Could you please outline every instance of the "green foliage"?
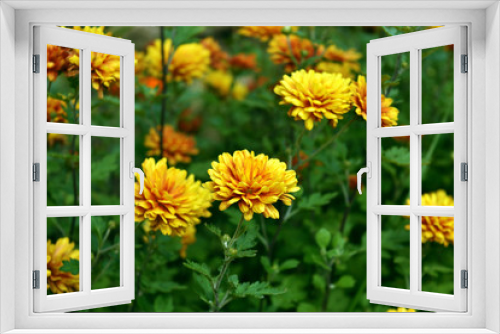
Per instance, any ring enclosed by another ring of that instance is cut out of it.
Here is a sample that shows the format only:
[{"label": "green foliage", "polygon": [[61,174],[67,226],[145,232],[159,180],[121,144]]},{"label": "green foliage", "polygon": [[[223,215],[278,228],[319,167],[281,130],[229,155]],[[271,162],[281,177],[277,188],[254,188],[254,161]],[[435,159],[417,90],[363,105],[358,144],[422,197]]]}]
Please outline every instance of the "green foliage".
[{"label": "green foliage", "polygon": [[59,269],[62,271],[71,273],[73,275],[77,275],[79,272],[79,261],[74,259],[70,259],[69,261],[63,261],[63,266]]},{"label": "green foliage", "polygon": [[[297,171],[300,189],[290,207],[278,201],[274,204],[279,213],[279,219],[266,218],[256,213],[251,222],[243,221],[237,236],[230,242],[242,218],[237,202],[223,212],[218,209],[219,201],[213,201],[210,218],[202,218],[197,228],[196,241],[187,247],[186,258],[181,257],[181,238],[148,230],[146,222],[136,223],[135,236],[136,299],[130,304],[91,310],[98,312],[261,312],[385,312],[389,307],[370,304],[366,297],[366,194],[358,195],[348,179],[366,164],[366,122],[351,109],[334,129],[325,120],[302,134],[304,124],[287,116],[288,105],[283,106],[272,88],[287,74],[283,66],[272,63],[267,51],[268,43],[236,34],[236,27],[163,27],[165,38],[172,38],[175,48],[187,43],[199,43],[204,37],[213,37],[230,56],[242,53],[256,55],[258,71],[228,67],[235,81],[252,84],[249,95],[239,102],[231,96],[222,96],[198,78],[191,85],[180,81],[169,81],[165,95],[156,87],[148,87],[143,80],[149,75],[142,72],[136,76],[135,116],[135,161],[139,166],[149,154],[144,139],[151,129],[160,125],[161,99],[166,99],[165,122],[181,132],[183,110],[190,109],[200,120],[199,129],[187,133],[196,139],[197,155],[193,155],[191,163],[178,163],[175,167],[186,171],[202,182],[209,181],[208,170],[223,152],[246,149],[278,159]],[[441,48],[422,51],[422,123],[453,122],[453,82],[452,51]],[[58,142],[48,148],[48,185],[47,204],[51,206],[79,205],[79,158],[80,138],[68,138],[66,143]],[[120,283],[120,217],[92,217],[93,288],[113,287]],[[365,56],[366,44],[373,39],[422,30],[427,27],[300,27],[296,35],[326,46],[335,45],[344,50],[353,49],[361,54],[360,69],[353,72],[353,79],[366,74]],[[382,284],[406,288],[409,281],[409,234],[406,217],[382,217]],[[92,157],[92,205],[120,204],[120,144],[93,138]],[[453,135],[427,135],[422,137],[422,191],[427,192],[443,189],[453,195]],[[382,141],[382,204],[405,205],[409,192],[409,142],[385,137]],[[398,125],[409,125],[409,55],[382,56],[381,90],[398,110]],[[445,247],[435,243],[422,244],[422,283],[427,292],[453,293],[453,246]],[[105,88],[102,100],[93,88],[92,102],[92,125],[115,126],[119,123],[120,98]],[[65,109],[69,123],[79,123],[74,99],[78,97],[79,79],[62,74],[51,84],[49,96],[62,98],[68,103]],[[138,52],[144,52],[147,45],[159,37],[159,27],[108,27],[114,36],[133,40]],[[79,219],[48,218],[48,238],[54,243],[60,238],[68,236],[79,250]],[[300,62],[299,68],[314,68],[322,56],[315,56]],[[62,270],[77,274],[78,260],[64,261]],[[305,164],[296,166],[294,161],[300,151],[308,157]],[[338,135],[336,139],[318,153],[318,149]]]}]

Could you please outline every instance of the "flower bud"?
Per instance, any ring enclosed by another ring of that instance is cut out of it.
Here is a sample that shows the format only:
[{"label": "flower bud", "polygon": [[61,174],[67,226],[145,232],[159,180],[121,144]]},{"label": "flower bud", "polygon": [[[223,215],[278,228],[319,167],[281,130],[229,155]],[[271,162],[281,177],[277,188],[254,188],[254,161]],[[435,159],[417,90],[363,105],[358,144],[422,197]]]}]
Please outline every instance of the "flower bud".
[{"label": "flower bud", "polygon": [[237,255],[238,251],[236,250],[238,249],[232,248],[229,249],[229,253],[232,257],[233,256]]},{"label": "flower bud", "polygon": [[292,27],[290,26],[284,26],[282,29],[282,33],[286,35],[292,33]]}]

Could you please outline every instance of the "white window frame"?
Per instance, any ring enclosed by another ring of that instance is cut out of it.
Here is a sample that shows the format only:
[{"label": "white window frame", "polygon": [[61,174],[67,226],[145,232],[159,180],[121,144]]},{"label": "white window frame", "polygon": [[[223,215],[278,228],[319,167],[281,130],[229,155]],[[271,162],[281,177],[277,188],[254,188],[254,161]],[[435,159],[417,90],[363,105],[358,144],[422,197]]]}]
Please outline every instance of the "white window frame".
[{"label": "white window frame", "polygon": [[[134,200],[134,179],[132,171],[134,167],[135,143],[134,139],[135,129],[135,98],[134,44],[128,40],[51,26],[35,26],[34,31],[34,52],[39,55],[39,73],[33,74],[34,141],[34,162],[39,164],[39,181],[33,184],[34,212],[33,226],[34,236],[34,269],[40,272],[40,288],[34,290],[34,312],[69,311],[129,303],[134,299],[135,283],[134,259],[135,241]],[[45,286],[45,275],[47,268],[47,221],[48,217],[76,217],[79,221],[79,237],[80,290],[71,293],[48,295]],[[79,90],[80,120],[77,124],[47,122],[46,114],[47,98],[47,45],[56,45],[76,49],[80,52]],[[52,133],[79,136],[79,185],[79,206],[47,206],[47,160],[47,133]],[[115,215],[120,217],[119,227],[120,286],[95,290],[91,290],[91,221],[93,216],[110,216]],[[94,125],[91,121],[91,52],[116,55],[120,58],[120,107],[116,111],[119,115],[119,124],[115,127]],[[91,205],[91,154],[92,148],[91,139],[100,137],[119,138],[120,152],[119,162],[120,178],[120,203],[116,205]]]},{"label": "white window frame", "polygon": [[[467,163],[466,128],[467,104],[467,73],[462,73],[461,65],[462,55],[467,55],[466,27],[458,25],[373,40],[367,45],[367,105],[368,111],[367,130],[367,160],[371,176],[367,181],[367,297],[372,303],[416,308],[422,310],[463,312],[467,310],[467,290],[461,287],[461,270],[467,270],[467,238],[466,234],[467,222],[467,182],[461,180],[461,163]],[[454,217],[454,229],[453,294],[442,294],[422,291],[422,251],[421,216],[443,216]],[[430,110],[422,110],[422,50],[447,45],[453,45],[453,105],[453,122],[426,124],[422,123],[422,114]],[[436,135],[438,134],[452,134],[454,138],[454,156],[453,169],[447,172],[454,174],[454,207],[421,206],[422,187],[421,172],[421,135]],[[409,52],[410,78],[409,125],[389,127],[381,127],[381,68],[384,56],[404,53]],[[399,289],[384,286],[382,280],[381,238],[383,216],[407,216],[410,222],[409,289]],[[382,184],[381,172],[382,138],[405,136],[410,137],[410,205],[384,205],[381,188]]]},{"label": "white window frame", "polygon": [[[94,333],[113,332],[144,333],[146,328],[162,333],[233,333],[237,332],[284,333],[494,333],[500,331],[500,262],[499,258],[500,230],[500,172],[499,98],[500,80],[500,13],[497,2],[463,1],[459,2],[373,1],[333,1],[329,2],[307,1],[232,2],[208,1],[204,2],[148,1],[139,2],[87,1],[70,2],[22,1],[5,1],[0,4],[0,41],[2,45],[0,60],[2,75],[0,79],[0,210],[0,263],[1,267],[0,286],[2,296],[0,311],[2,331],[16,329],[11,333],[36,333],[39,328],[51,333],[72,333],[76,327]],[[468,138],[470,158],[469,177],[469,234],[468,252],[469,284],[468,295],[469,307],[467,313],[405,314],[368,313],[300,314],[78,314],[33,314],[31,279],[32,262],[28,260],[32,243],[32,200],[31,163],[32,121],[31,81],[32,27],[36,24],[91,25],[346,25],[420,25],[463,24],[469,27],[469,102]],[[4,208],[15,207],[14,211]]]}]

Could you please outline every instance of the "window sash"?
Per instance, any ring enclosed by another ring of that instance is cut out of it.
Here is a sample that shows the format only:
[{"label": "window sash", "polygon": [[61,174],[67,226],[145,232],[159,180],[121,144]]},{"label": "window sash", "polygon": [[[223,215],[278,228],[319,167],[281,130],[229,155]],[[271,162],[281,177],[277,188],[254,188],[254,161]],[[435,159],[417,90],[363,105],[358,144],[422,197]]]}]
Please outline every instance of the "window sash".
[{"label": "window sash", "polygon": [[[465,39],[466,27],[454,26],[395,36],[372,41],[367,46],[367,100],[368,110],[377,111],[368,113],[367,128],[367,160],[372,166],[372,177],[367,181],[367,298],[374,303],[406,307],[434,311],[467,311],[467,289],[461,289],[460,271],[467,268],[467,244],[466,239],[467,203],[467,182],[460,182],[460,162],[467,162],[466,122],[467,96],[467,76],[460,73],[461,54],[467,54]],[[454,216],[454,295],[449,295],[419,291],[421,287],[421,217],[427,215]],[[420,50],[442,46],[454,44],[454,123],[420,124],[421,94],[420,88],[421,72]],[[421,192],[421,148],[420,135],[435,134],[454,133],[454,207],[436,207],[420,206]],[[410,125],[387,128],[380,128],[381,111],[380,100],[381,56],[410,51]],[[410,290],[405,290],[381,286],[381,215],[410,215]],[[381,137],[410,136],[410,205],[381,205]]]},{"label": "window sash", "polygon": [[[127,40],[120,39],[61,28],[42,26],[35,27],[34,42],[34,53],[40,55],[40,73],[34,75],[34,161],[40,163],[40,182],[34,183],[34,270],[40,270],[40,289],[34,289],[34,312],[69,311],[92,308],[107,305],[129,303],[134,296],[134,179],[129,176],[129,165],[134,166],[134,45]],[[46,48],[48,44],[72,48],[80,50],[80,124],[46,123],[47,89],[47,57]],[[79,217],[80,291],[55,295],[47,295],[46,283],[47,225],[47,217]],[[47,207],[47,162],[47,143],[46,136],[49,132],[80,136],[79,154],[80,158],[80,206],[55,206]],[[91,52],[98,52],[116,55],[121,58],[120,75],[120,126],[115,128],[91,125]],[[95,290],[91,290],[91,216],[120,215],[120,287]],[[92,136],[120,138],[120,205],[91,206],[91,140]]]}]

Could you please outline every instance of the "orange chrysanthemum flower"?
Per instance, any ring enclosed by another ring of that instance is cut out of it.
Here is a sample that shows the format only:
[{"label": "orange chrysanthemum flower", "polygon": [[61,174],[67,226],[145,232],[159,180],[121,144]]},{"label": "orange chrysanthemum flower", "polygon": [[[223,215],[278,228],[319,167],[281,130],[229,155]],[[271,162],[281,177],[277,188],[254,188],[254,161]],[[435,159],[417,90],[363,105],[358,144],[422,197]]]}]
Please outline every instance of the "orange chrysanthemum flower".
[{"label": "orange chrysanthemum flower", "polygon": [[222,50],[222,49],[218,42],[211,37],[207,37],[200,42],[201,45],[207,49],[210,53],[210,64],[214,69],[221,70],[226,70],[228,67],[229,54]]},{"label": "orange chrysanthemum flower", "polygon": [[271,60],[276,64],[281,64],[285,65],[285,71],[290,72],[297,69],[297,64],[299,64],[305,60],[315,56],[323,54],[324,46],[320,45],[314,45],[310,40],[301,38],[295,35],[276,35],[270,42],[267,51],[271,56]]},{"label": "orange chrysanthemum flower", "polygon": [[60,72],[63,72],[67,70],[69,65],[69,61],[68,59],[71,55],[73,53],[73,49],[69,49],[69,48],[52,45],[47,45],[47,76],[48,80],[52,82],[56,80]]},{"label": "orange chrysanthemum flower", "polygon": [[[360,75],[357,82],[355,82],[351,85],[352,97],[352,101],[356,108],[355,113],[363,117],[364,120],[367,120],[367,93],[366,78]],[[397,125],[399,110],[391,105],[393,101],[391,98],[387,98],[382,93],[381,98],[381,121],[382,127],[388,127]]]},{"label": "orange chrysanthemum flower", "polygon": [[[272,37],[279,34],[283,34],[283,26],[243,26],[238,29],[238,33],[244,36],[251,37],[259,39],[263,42],[267,41]],[[290,32],[295,32],[299,29],[296,27],[289,27]]]},{"label": "orange chrysanthemum flower", "polygon": [[47,97],[47,122],[66,123],[68,122],[67,118],[67,114],[65,110],[66,106],[67,108],[67,103],[63,100],[51,97]]},{"label": "orange chrysanthemum flower", "polygon": [[180,254],[181,258],[186,258],[187,254],[187,250],[188,246],[196,242],[196,233],[197,231],[195,226],[188,226],[185,233],[181,238],[181,245]]},{"label": "orange chrysanthemum flower", "polygon": [[341,62],[341,63],[346,62],[354,63],[358,62],[361,58],[362,54],[353,49],[350,49],[346,51],[341,49],[334,45],[330,45],[325,51],[323,57],[328,60],[332,61]]},{"label": "orange chrysanthemum flower", "polygon": [[149,76],[139,79],[139,82],[144,84],[147,87],[152,89],[156,89],[156,95],[160,95],[162,91],[163,87],[163,83],[162,80],[152,76]]},{"label": "orange chrysanthemum flower", "polygon": [[319,122],[324,118],[328,119],[332,127],[336,127],[339,119],[343,119],[342,115],[348,112],[351,106],[351,101],[350,80],[342,77],[342,74],[319,73],[312,70],[307,71],[301,70],[292,73],[291,76],[285,75],[278,85],[274,88],[274,92],[278,95],[282,97],[281,105],[292,105],[287,114],[297,120],[303,120],[307,130],[313,129],[315,122]]},{"label": "orange chrysanthemum flower", "polygon": [[69,292],[79,291],[79,274],[75,275],[60,270],[63,265],[63,261],[68,261],[72,259],[79,260],[79,250],[74,249],[75,245],[72,241],[71,244],[68,237],[58,239],[56,243],[52,244],[51,240],[47,240],[47,288],[53,293],[57,294]]},{"label": "orange chrysanthemum flower", "polygon": [[230,58],[230,63],[233,68],[242,69],[247,69],[256,70],[257,68],[256,58],[256,54],[248,54],[240,53]]},{"label": "orange chrysanthemum flower", "polygon": [[157,162],[152,158],[146,158],[142,165],[145,176],[143,194],[139,194],[140,187],[138,182],[135,183],[135,221],[140,222],[147,220],[152,231],[160,230],[164,235],[177,236],[181,236],[185,235],[190,227],[200,223],[202,217],[207,218],[211,216],[209,210],[212,200],[212,196],[210,192],[202,186],[201,181],[195,181],[193,174],[188,176],[187,171],[171,167],[167,168],[167,159],[164,158]]},{"label": "orange chrysanthemum flower", "polygon": [[[422,243],[431,242],[436,242],[445,246],[446,247],[450,244],[454,243],[454,217],[444,217],[424,216],[421,223],[422,233]],[[434,192],[422,194],[421,203],[422,206],[454,206],[454,202],[453,197],[449,195],[443,190],[438,190]],[[404,227],[408,230],[411,228],[409,224]],[[409,198],[406,205],[410,204]]]},{"label": "orange chrysanthemum flower", "polygon": [[[200,153],[196,147],[196,141],[194,137],[175,131],[172,126],[166,124],[163,128],[163,152],[162,156],[167,158],[170,165],[175,165],[179,162],[187,163],[191,162],[191,156]],[[159,128],[157,130],[151,128],[149,133],[145,138],[144,145],[151,150],[147,151],[147,155],[156,156],[160,155],[160,136],[158,132]]]},{"label": "orange chrysanthemum flower", "polygon": [[47,136],[47,145],[50,147],[54,146],[57,142],[58,143],[62,145],[66,145],[68,142],[67,135],[62,134],[50,133]]},{"label": "orange chrysanthemum flower", "polygon": [[336,73],[340,73],[343,77],[347,78],[354,79],[354,72],[359,71],[359,63],[357,67],[355,64],[346,62],[340,63],[328,62],[322,61],[315,66],[315,70],[319,72]]},{"label": "orange chrysanthemum flower", "polygon": [[236,202],[246,221],[251,220],[254,213],[262,214],[267,218],[279,219],[279,213],[273,204],[280,200],[286,205],[290,206],[295,197],[290,194],[301,190],[297,185],[296,171],[286,170],[287,164],[263,154],[255,155],[253,151],[234,151],[233,155],[225,153],[219,156],[219,162],[212,162],[212,168],[208,172],[212,181],[205,183],[205,187],[214,193],[214,199],[221,201],[219,208],[222,212]]}]

